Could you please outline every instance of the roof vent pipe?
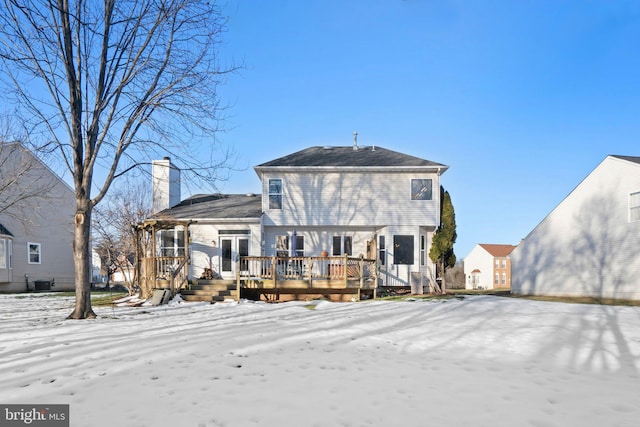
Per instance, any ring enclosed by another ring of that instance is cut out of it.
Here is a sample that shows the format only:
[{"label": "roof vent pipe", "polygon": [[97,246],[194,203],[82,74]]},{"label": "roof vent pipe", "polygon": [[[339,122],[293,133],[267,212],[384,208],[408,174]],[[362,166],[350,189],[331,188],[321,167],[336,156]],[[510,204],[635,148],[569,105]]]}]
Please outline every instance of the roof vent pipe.
[{"label": "roof vent pipe", "polygon": [[355,132],[353,133],[354,137],[354,144],[353,149],[354,151],[358,150],[357,141],[357,134],[358,136],[357,132]]}]

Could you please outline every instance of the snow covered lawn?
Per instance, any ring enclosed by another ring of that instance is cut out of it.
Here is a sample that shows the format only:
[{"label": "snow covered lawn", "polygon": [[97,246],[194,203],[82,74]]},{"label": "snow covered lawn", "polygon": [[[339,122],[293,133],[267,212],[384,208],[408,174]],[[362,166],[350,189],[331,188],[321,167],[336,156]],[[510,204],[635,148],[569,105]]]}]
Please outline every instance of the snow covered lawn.
[{"label": "snow covered lawn", "polygon": [[440,301],[336,303],[320,302],[311,310],[302,303],[179,304],[171,306],[128,308],[97,308],[98,319],[86,321],[63,320],[72,310],[73,298],[61,297],[0,295],[0,403],[70,404],[71,426],[179,426],[535,426],[636,426],[640,424],[640,308],[553,303],[485,296]]}]

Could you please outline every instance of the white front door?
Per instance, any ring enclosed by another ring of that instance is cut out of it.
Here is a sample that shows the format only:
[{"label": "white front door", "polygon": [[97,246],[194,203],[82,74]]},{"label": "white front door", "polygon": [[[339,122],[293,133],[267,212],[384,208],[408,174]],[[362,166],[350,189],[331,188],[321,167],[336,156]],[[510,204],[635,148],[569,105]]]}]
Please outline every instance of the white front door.
[{"label": "white front door", "polygon": [[236,277],[237,267],[240,257],[249,255],[249,238],[246,236],[225,236],[220,238],[219,248],[220,247],[220,271],[223,278],[228,279],[232,279]]}]

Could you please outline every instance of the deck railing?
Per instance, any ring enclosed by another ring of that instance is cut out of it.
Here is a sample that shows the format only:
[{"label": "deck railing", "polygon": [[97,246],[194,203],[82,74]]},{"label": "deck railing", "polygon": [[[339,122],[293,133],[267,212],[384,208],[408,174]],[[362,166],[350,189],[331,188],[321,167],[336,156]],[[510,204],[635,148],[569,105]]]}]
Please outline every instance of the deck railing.
[{"label": "deck railing", "polygon": [[139,285],[148,288],[147,292],[154,288],[168,286],[174,293],[186,283],[188,275],[187,267],[189,259],[183,256],[162,256],[160,257],[145,257],[140,260],[143,266],[141,275]]},{"label": "deck railing", "polygon": [[271,280],[275,281],[298,280],[307,280],[311,285],[314,281],[323,280],[340,280],[361,287],[374,287],[377,282],[377,268],[375,260],[342,256],[320,257],[280,257],[246,256],[239,259],[238,280]]}]

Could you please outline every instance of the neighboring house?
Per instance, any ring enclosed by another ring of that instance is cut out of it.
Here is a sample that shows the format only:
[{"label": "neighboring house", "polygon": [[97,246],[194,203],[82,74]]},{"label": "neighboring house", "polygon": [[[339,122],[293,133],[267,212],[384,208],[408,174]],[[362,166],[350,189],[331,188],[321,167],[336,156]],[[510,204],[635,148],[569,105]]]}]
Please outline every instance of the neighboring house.
[{"label": "neighboring house", "polygon": [[609,155],[517,246],[511,255],[512,267],[512,293],[530,295],[571,296],[583,296],[601,298],[640,299],[640,246],[638,238],[640,234],[640,157]]},{"label": "neighboring house", "polygon": [[504,244],[477,244],[464,260],[465,285],[466,289],[480,289],[509,288],[511,284],[511,262],[509,256],[516,246]]},{"label": "neighboring house", "polygon": [[0,173],[1,203],[11,204],[9,208],[0,211],[0,292],[23,292],[29,290],[74,290],[74,265],[72,252],[74,207],[75,199],[72,189],[60,178],[29,151],[17,144],[2,143],[0,152],[2,167]]},{"label": "neighboring house", "polygon": [[98,252],[94,249],[92,249],[91,254],[92,258],[91,265],[91,273],[92,277],[91,281],[93,285],[106,283],[107,278],[106,274],[103,274],[102,267],[102,261]]},{"label": "neighboring house", "polygon": [[[166,159],[154,162],[153,173],[154,215],[144,223],[146,228],[152,227],[156,242],[155,257],[162,263],[162,257],[191,255],[187,274],[188,278],[197,278],[208,268],[224,278],[235,278],[239,257],[279,257],[298,256],[361,257],[376,260],[379,267],[378,282],[381,286],[429,285],[434,276],[434,267],[428,256],[433,234],[440,222],[440,176],[447,170],[448,166],[378,147],[353,145],[345,147],[315,146],[259,165],[254,168],[262,184],[262,194],[222,195],[196,195],[179,202],[179,171]],[[175,272],[175,266],[166,268]]]}]

